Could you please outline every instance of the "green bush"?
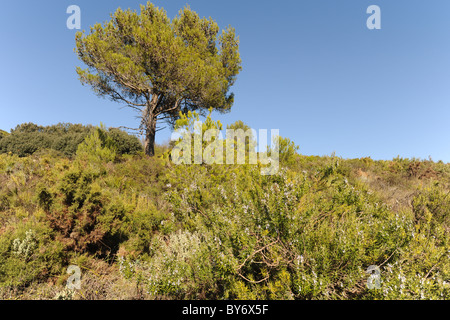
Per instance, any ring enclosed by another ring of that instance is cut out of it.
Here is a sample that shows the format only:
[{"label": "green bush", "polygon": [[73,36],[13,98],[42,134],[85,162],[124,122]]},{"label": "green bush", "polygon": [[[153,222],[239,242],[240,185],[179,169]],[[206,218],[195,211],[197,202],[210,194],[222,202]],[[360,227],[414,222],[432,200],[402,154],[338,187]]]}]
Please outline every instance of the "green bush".
[{"label": "green bush", "polygon": [[141,143],[137,137],[129,134],[119,129],[115,128],[110,128],[108,132],[108,136],[114,141],[116,146],[116,150],[118,154],[137,154],[143,151],[143,148]]},{"label": "green bush", "polygon": [[2,234],[0,238],[0,289],[11,288],[18,290],[22,290],[27,286],[33,282],[43,281],[52,276],[57,276],[62,270],[63,265],[67,262],[67,257],[63,250],[63,244],[53,241],[52,232],[44,223],[24,223],[19,225],[14,229]]},{"label": "green bush", "polygon": [[428,236],[432,236],[442,240],[448,242],[450,238],[450,201],[449,192],[444,192],[439,183],[435,183],[433,186],[426,188],[414,198],[412,202],[413,210],[417,224],[425,228],[428,228]]},{"label": "green bush", "polygon": [[76,155],[77,159],[83,162],[83,165],[97,165],[101,166],[104,164],[115,160],[117,147],[115,142],[112,138],[107,135],[103,129],[97,128],[93,133],[86,137],[84,141],[80,145],[79,143]]},{"label": "green bush", "polygon": [[[290,166],[296,163],[297,157],[297,151],[299,150],[299,146],[295,145],[295,143],[288,138],[286,138],[278,136],[273,139],[275,144],[276,144],[279,152],[279,160],[282,165],[286,166]],[[275,146],[271,148],[275,148]]]}]

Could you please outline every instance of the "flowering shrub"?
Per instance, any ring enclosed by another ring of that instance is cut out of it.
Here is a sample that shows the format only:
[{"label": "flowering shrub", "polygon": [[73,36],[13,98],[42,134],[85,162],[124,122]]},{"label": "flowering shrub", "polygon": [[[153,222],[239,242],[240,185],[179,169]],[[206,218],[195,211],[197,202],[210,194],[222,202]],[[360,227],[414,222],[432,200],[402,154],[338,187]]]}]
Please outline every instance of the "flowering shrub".
[{"label": "flowering shrub", "polygon": [[32,229],[26,232],[26,234],[25,239],[21,240],[18,238],[14,239],[13,243],[12,244],[12,252],[21,259],[28,260],[36,247],[35,235]]}]

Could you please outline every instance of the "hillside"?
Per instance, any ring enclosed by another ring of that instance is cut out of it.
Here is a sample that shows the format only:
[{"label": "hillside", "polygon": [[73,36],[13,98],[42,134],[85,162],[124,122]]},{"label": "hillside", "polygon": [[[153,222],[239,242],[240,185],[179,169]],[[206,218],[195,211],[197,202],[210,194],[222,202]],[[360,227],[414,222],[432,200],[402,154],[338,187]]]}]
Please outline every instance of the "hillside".
[{"label": "hillside", "polygon": [[[262,176],[257,165],[174,165],[159,148],[158,156],[150,159],[141,153],[121,154],[107,146],[107,139],[94,132],[84,140],[73,157],[50,149],[21,157],[11,152],[0,155],[0,299],[332,299],[450,299],[450,165],[430,160],[404,159],[398,158],[391,161],[375,161],[369,158],[344,159],[333,156],[318,157],[295,154],[281,154],[281,170],[273,176]],[[78,266],[82,271],[81,290],[66,290],[68,265]],[[372,265],[380,266],[380,288],[370,289],[366,286],[369,275],[365,271]]]}]

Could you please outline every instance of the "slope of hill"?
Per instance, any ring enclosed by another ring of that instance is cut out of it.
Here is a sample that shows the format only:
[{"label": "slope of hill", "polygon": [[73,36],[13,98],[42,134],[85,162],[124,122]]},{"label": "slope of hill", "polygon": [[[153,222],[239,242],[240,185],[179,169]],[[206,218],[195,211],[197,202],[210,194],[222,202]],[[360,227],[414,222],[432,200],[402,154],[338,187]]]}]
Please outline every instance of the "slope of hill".
[{"label": "slope of hill", "polygon": [[[174,165],[165,157],[148,158],[142,155],[117,155],[93,135],[72,159],[50,152],[20,158],[16,155],[0,154],[0,298],[51,299],[380,299],[450,299],[450,263],[450,164],[399,158],[390,161],[374,161],[369,158],[347,160],[332,156],[316,157],[292,154],[282,160],[280,172],[272,176],[261,176],[257,165]],[[82,274],[80,290],[69,290],[67,268],[71,265],[77,266]],[[369,266],[378,271],[379,275],[368,275]]]}]

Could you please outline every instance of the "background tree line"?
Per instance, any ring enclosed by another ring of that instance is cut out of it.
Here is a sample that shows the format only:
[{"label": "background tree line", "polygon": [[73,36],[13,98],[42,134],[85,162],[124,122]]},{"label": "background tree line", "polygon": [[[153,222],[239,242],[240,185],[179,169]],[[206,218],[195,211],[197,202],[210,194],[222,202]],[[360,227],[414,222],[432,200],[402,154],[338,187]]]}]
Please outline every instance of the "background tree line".
[{"label": "background tree line", "polygon": [[[93,133],[96,127],[88,125],[65,123],[61,123],[49,126],[42,126],[32,123],[25,123],[17,126],[12,130],[10,134],[4,131],[0,132],[0,153],[10,153],[23,157],[31,155],[39,151],[48,149],[56,151],[67,157],[71,157],[75,155],[79,144],[83,142],[87,136]],[[129,134],[117,128],[101,128],[102,132],[111,139],[118,154],[135,154],[143,150],[142,145],[137,137]]]}]

